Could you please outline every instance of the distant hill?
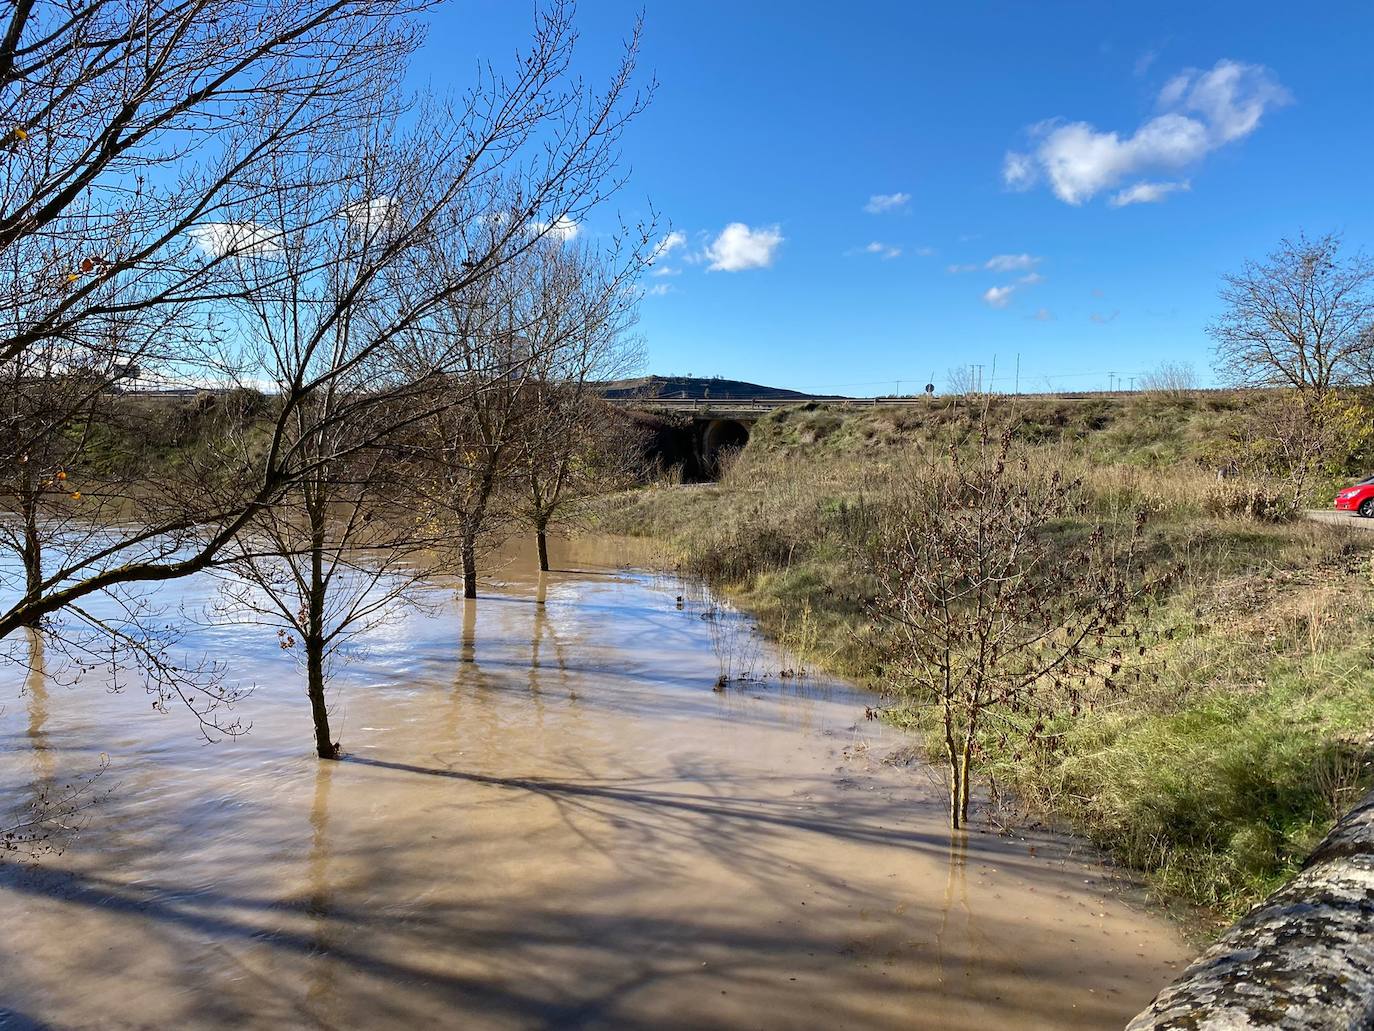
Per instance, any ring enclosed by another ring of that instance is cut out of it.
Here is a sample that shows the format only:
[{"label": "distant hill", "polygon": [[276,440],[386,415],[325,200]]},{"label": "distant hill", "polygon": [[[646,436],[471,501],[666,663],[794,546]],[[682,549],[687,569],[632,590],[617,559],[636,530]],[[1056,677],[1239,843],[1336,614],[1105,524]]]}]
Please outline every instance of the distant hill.
[{"label": "distant hill", "polygon": [[791,398],[802,399],[813,398],[836,399],[842,395],[816,395],[792,390],[720,378],[666,377],[653,375],[614,381],[604,384],[604,395],[610,398],[675,398],[694,399],[709,398],[715,400],[754,398],[784,399]]}]

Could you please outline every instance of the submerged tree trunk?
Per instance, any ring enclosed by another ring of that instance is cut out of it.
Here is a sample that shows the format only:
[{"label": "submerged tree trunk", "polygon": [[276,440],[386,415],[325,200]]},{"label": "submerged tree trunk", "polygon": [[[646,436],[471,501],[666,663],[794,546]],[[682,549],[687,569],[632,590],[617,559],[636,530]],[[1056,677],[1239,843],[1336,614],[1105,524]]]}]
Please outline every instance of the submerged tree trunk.
[{"label": "submerged tree trunk", "polygon": [[317,504],[310,504],[309,509],[312,536],[311,543],[311,576],[307,603],[305,645],[307,656],[307,692],[311,705],[317,753],[321,759],[336,760],[340,754],[339,743],[332,740],[325,694],[324,659],[325,655],[324,610],[326,588],[324,573],[325,514],[322,507]]},{"label": "submerged tree trunk", "polygon": [[477,599],[477,573],[476,548],[478,535],[486,516],[486,511],[495,483],[495,459],[492,459],[483,475],[480,486],[462,523],[461,558],[463,573],[464,595],[465,599]]},{"label": "submerged tree trunk", "polygon": [[[38,521],[38,510],[36,500],[30,492],[23,503],[23,535],[22,554],[25,576],[25,602],[36,601],[42,593],[42,539],[39,532]],[[22,625],[32,628],[37,626],[41,617],[35,614],[24,620]]]},{"label": "submerged tree trunk", "polygon": [[969,713],[963,729],[960,757],[960,809],[961,825],[967,826],[970,795],[971,773],[978,726],[978,710],[974,706]]},{"label": "submerged tree trunk", "polygon": [[477,572],[474,536],[465,530],[461,548],[461,556],[463,575],[464,599],[477,599]]},{"label": "submerged tree trunk", "polygon": [[535,526],[539,568],[540,572],[548,572],[550,568],[549,563],[547,541],[547,521],[541,519]]},{"label": "submerged tree trunk", "polygon": [[307,659],[308,695],[311,704],[317,753],[321,759],[336,760],[340,754],[339,743],[332,741],[327,707],[325,701],[325,679],[323,669],[323,641],[314,635],[306,640]]},{"label": "submerged tree trunk", "polygon": [[964,740],[961,753],[960,776],[960,820],[958,826],[967,825],[970,790],[970,775],[972,760],[972,736],[967,736]]},{"label": "submerged tree trunk", "polygon": [[960,774],[959,751],[953,736],[953,716],[946,705],[945,720],[945,744],[949,782],[949,816],[951,829],[960,829],[964,810],[961,793],[962,780]]}]

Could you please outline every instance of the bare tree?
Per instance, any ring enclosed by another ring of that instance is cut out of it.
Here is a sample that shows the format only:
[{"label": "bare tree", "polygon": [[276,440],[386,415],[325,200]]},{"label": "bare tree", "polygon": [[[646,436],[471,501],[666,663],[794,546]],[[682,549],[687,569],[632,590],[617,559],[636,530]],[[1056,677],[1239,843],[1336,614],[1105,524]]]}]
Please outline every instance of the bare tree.
[{"label": "bare tree", "polygon": [[404,500],[392,475],[394,456],[382,447],[344,459],[332,459],[318,464],[310,475],[294,483],[286,498],[256,520],[249,531],[237,538],[221,564],[232,574],[222,582],[221,618],[264,625],[275,630],[281,647],[299,655],[305,673],[317,753],[321,759],[338,759],[342,750],[331,724],[326,690],[337,660],[371,630],[396,618],[416,602],[416,588],[428,571],[419,560],[426,541],[402,516]]},{"label": "bare tree", "polygon": [[[0,360],[7,360],[37,341],[58,338],[80,347],[106,347],[87,322],[217,294],[217,262],[198,261],[193,236],[218,233],[231,223],[225,209],[254,194],[266,159],[355,116],[352,105],[388,87],[389,69],[419,45],[421,28],[410,16],[433,5],[433,0],[309,0],[272,6],[251,0],[97,0],[22,0],[0,19],[0,96],[8,113],[0,185],[0,254],[8,261],[16,251],[32,273],[17,297],[29,317],[0,340]],[[165,354],[184,341],[169,340],[156,346]]]},{"label": "bare tree", "polygon": [[1138,381],[1142,391],[1170,397],[1181,397],[1197,389],[1198,383],[1196,373],[1191,363],[1166,361],[1161,363],[1151,370],[1140,375]]},{"label": "bare tree", "polygon": [[646,432],[622,411],[603,400],[592,390],[557,384],[539,389],[542,396],[533,415],[537,421],[519,441],[517,462],[525,482],[526,496],[517,506],[525,522],[534,531],[537,560],[541,571],[549,570],[548,537],[576,527],[580,503],[642,482],[646,469]]},{"label": "bare tree", "polygon": [[1024,452],[1013,450],[1011,433],[991,441],[985,422],[979,435],[964,448],[952,447],[945,461],[920,460],[898,475],[889,517],[870,555],[881,586],[872,607],[883,648],[883,672],[904,699],[936,710],[947,770],[951,828],[966,824],[973,772],[984,749],[1015,739],[1034,744],[1046,740],[1050,720],[1059,712],[1076,712],[1100,693],[1120,687],[1127,654],[1144,647],[1131,619],[1132,604],[1161,585],[1142,573],[1138,551],[1141,522],[1121,537],[1103,525],[1068,547],[1057,545],[1052,524],[1083,513],[1080,485],[1064,481],[1057,470],[1031,467]]},{"label": "bare tree", "polygon": [[[506,239],[514,253],[476,288],[451,299],[407,344],[421,366],[431,362],[434,349],[453,356],[451,376],[435,385],[434,410],[411,448],[433,519],[448,527],[467,598],[476,598],[479,554],[508,534],[513,517],[529,507],[518,500],[528,490],[538,492],[540,513],[530,517],[546,526],[572,484],[571,459],[551,472],[544,458],[532,463],[532,445],[541,438],[550,443],[578,417],[571,409],[585,398],[590,376],[600,367],[613,368],[620,332],[631,318],[637,298],[633,281],[645,264],[652,225],[637,227],[629,244],[621,236],[601,255],[569,242],[574,233],[565,220],[561,230],[538,221],[522,227],[527,240]],[[430,251],[427,266],[441,275],[456,261],[452,249]],[[488,233],[499,233],[518,218],[518,209],[487,217]]]},{"label": "bare tree", "polygon": [[[40,584],[0,612],[0,638],[97,595],[114,595],[133,585],[186,576],[209,567],[245,527],[279,501],[313,467],[292,437],[292,422],[322,394],[341,383],[558,225],[574,222],[616,187],[617,140],[645,99],[631,89],[637,33],[605,90],[596,93],[568,73],[573,37],[570,4],[557,0],[537,16],[532,46],[507,77],[490,71],[468,94],[412,120],[415,128],[390,140],[392,155],[409,147],[411,162],[385,161],[393,185],[385,186],[358,160],[341,179],[335,162],[323,183],[313,157],[358,137],[359,123],[380,133],[397,124],[390,97],[416,36],[394,16],[413,4],[307,2],[280,9],[223,0],[167,2],[145,6],[159,15],[111,36],[131,68],[155,51],[147,25],[168,30],[166,65],[180,69],[183,78],[156,93],[169,113],[133,135],[166,162],[144,178],[193,184],[154,202],[137,180],[149,158],[125,140],[128,119],[114,118],[112,134],[87,133],[115,148],[126,164],[71,164],[80,196],[105,197],[107,237],[145,241],[98,253],[61,280],[69,284],[0,349],[0,354],[19,354],[40,339],[72,337],[100,312],[81,278],[139,281],[151,299],[110,302],[109,311],[148,313],[155,324],[180,327],[173,349],[138,319],[134,338],[155,342],[138,351],[165,375],[223,385],[247,381],[248,359],[238,350],[244,261],[259,263],[259,284],[270,276],[266,261],[285,246],[269,228],[283,206],[328,219],[391,227],[354,276],[354,288],[318,318],[307,352],[330,341],[342,321],[366,307],[372,331],[348,363],[313,374],[308,361],[273,370],[268,379],[281,385],[266,425],[226,441],[227,449],[192,489],[144,491],[121,522],[105,521],[84,547],[63,554]],[[47,159],[23,176],[12,174],[0,230],[9,225],[22,243],[49,229],[71,205],[64,185],[37,178]],[[104,23],[90,40],[72,42],[70,60],[0,58],[10,91],[17,95],[45,68],[51,90],[83,93],[90,78],[81,56],[112,31]],[[241,128],[249,143],[220,132],[212,149],[172,145],[179,118],[202,111],[176,102],[177,89],[200,103],[202,74],[215,83],[220,105],[184,130],[196,141],[202,129]],[[264,32],[271,37],[250,59],[231,61],[232,75],[216,74],[217,48]],[[438,366],[373,392],[372,404],[396,412],[403,392],[445,374]],[[8,160],[58,123],[40,104]],[[455,256],[446,276],[427,275],[418,243]],[[127,227],[123,204],[131,190],[150,225],[145,238]],[[87,27],[86,8],[122,18],[131,5],[102,3],[75,10],[73,24]],[[51,269],[30,249],[34,282],[47,282]],[[153,255],[168,255],[172,274],[147,271]],[[217,10],[246,20],[235,33],[235,21],[201,24]],[[262,189],[274,169],[287,169],[283,188]],[[8,46],[33,24],[22,18],[11,22]],[[309,223],[309,214],[275,221],[296,227]],[[301,29],[283,40],[278,28],[288,21]],[[347,194],[351,209],[321,203]]]},{"label": "bare tree", "polygon": [[279,498],[260,509],[215,561],[232,573],[221,589],[219,616],[273,627],[282,646],[301,655],[319,757],[337,759],[341,749],[330,723],[326,687],[335,659],[360,634],[399,613],[424,570],[412,560],[423,543],[408,515],[405,478],[398,476],[390,439],[414,421],[413,403],[424,395],[424,383],[444,370],[444,356],[435,352],[425,368],[396,368],[387,341],[422,314],[425,297],[399,296],[387,288],[396,271],[410,269],[419,239],[405,229],[435,201],[420,182],[428,173],[410,152],[414,142],[379,110],[376,120],[349,138],[332,139],[321,152],[304,154],[316,185],[306,196],[285,188],[272,195],[275,203],[254,222],[259,245],[233,262],[241,282],[235,324],[242,340],[246,371],[272,384],[274,397],[303,393],[272,438],[294,470]]},{"label": "bare tree", "polygon": [[977,389],[976,377],[972,366],[955,366],[948,369],[946,375],[946,392],[953,395],[967,395],[975,393]]},{"label": "bare tree", "polygon": [[[321,150],[283,156],[284,180],[311,177],[309,192],[265,189],[269,202],[253,215],[253,246],[237,255],[236,331],[256,358],[244,370],[272,382],[275,396],[288,400],[271,441],[291,474],[279,498],[261,508],[223,554],[246,583],[225,586],[231,609],[275,625],[285,648],[301,647],[319,757],[338,758],[325,693],[331,661],[348,642],[405,603],[423,571],[412,561],[430,521],[412,518],[420,500],[397,450],[432,425],[444,427],[442,509],[459,514],[466,579],[475,586],[475,549],[514,421],[528,362],[520,284],[545,232],[528,222],[522,185],[502,176],[466,182],[467,155],[456,169],[434,158],[468,141],[442,111],[421,110],[412,129],[403,130],[391,105],[383,105],[355,132],[321,140]],[[515,196],[522,206],[493,208],[491,201]]]},{"label": "bare tree", "polygon": [[[100,475],[84,453],[97,407],[100,430],[108,428],[110,389],[138,365],[162,380],[221,383],[217,327],[207,307],[226,294],[223,274],[236,246],[206,247],[232,229],[227,210],[256,196],[269,159],[358,116],[353,102],[372,97],[419,41],[418,27],[405,16],[428,5],[422,2],[311,0],[273,10],[247,0],[141,0],[76,4],[55,0],[28,0],[0,17],[0,85],[8,120],[0,165],[1,358],[6,374],[4,462],[19,470],[12,506],[20,512],[23,538],[10,541],[22,556],[27,579],[19,603],[0,613],[0,638],[19,626],[44,626],[52,636],[59,611],[153,658],[159,649],[131,616],[136,610],[126,594],[100,618],[83,600],[129,585],[199,569],[214,551],[187,556],[207,542],[193,528],[218,523],[247,496],[168,485],[166,472],[149,465],[139,485]],[[191,484],[222,484],[225,477],[189,478]],[[58,560],[44,569],[45,552]]]},{"label": "bare tree", "polygon": [[599,397],[600,384],[625,376],[638,360],[638,351],[628,334],[637,316],[638,292],[633,283],[647,263],[646,247],[652,232],[641,226],[631,247],[620,241],[600,253],[587,246],[543,247],[536,254],[537,269],[529,284],[532,292],[529,331],[535,365],[527,393],[527,412],[514,455],[519,477],[524,481],[525,495],[519,509],[534,533],[540,570],[549,569],[547,538],[551,523],[579,500],[626,486],[639,470],[641,456],[637,430]]},{"label": "bare tree", "polygon": [[530,337],[528,264],[510,262],[480,286],[456,300],[423,337],[425,353],[433,346],[456,355],[456,368],[448,379],[437,384],[428,415],[411,451],[430,516],[456,559],[462,575],[464,598],[476,598],[479,554],[500,540],[509,527],[509,507],[493,505],[513,495],[513,457],[529,411],[529,389],[536,367],[536,344]]},{"label": "bare tree", "polygon": [[[176,478],[154,468],[150,448],[138,444],[132,454],[121,456],[112,438],[147,441],[158,436],[159,423],[177,423],[182,413],[165,406],[159,411],[128,404],[107,389],[118,374],[99,362],[99,354],[44,340],[1,365],[0,418],[13,459],[0,486],[0,554],[16,560],[0,562],[0,587],[23,602],[37,600],[49,585],[52,572],[73,556],[103,550],[144,498],[156,508],[159,493],[180,497],[186,491],[168,487]],[[166,619],[167,606],[132,585],[115,597],[77,602],[26,624],[31,636],[63,660],[63,677],[73,679],[96,668],[109,670],[113,687],[122,687],[135,669],[159,710],[176,696],[192,710],[207,737],[240,731],[238,721],[216,713],[239,694],[225,683],[218,664],[175,659],[170,651],[181,635]],[[196,431],[206,443],[218,432],[225,405],[216,405],[214,415],[194,405]],[[0,649],[0,659],[23,663],[18,640]]]},{"label": "bare tree", "polygon": [[33,347],[0,367],[5,377],[0,390],[0,420],[7,435],[4,452],[11,456],[10,473],[0,485],[0,505],[19,518],[0,522],[0,548],[16,555],[23,570],[23,597],[35,598],[41,595],[46,546],[57,543],[70,529],[62,524],[80,516],[82,493],[69,471],[81,464],[94,419],[102,413],[106,380],[102,369],[89,369],[50,345]]},{"label": "bare tree", "polygon": [[1208,330],[1216,343],[1215,362],[1218,373],[1226,380],[1243,386],[1280,386],[1320,392],[1368,375],[1372,367],[1370,326],[1374,324],[1374,260],[1362,252],[1341,255],[1341,237],[1331,234],[1314,239],[1283,240],[1264,262],[1247,261],[1239,274],[1224,276],[1220,297],[1226,308]]}]

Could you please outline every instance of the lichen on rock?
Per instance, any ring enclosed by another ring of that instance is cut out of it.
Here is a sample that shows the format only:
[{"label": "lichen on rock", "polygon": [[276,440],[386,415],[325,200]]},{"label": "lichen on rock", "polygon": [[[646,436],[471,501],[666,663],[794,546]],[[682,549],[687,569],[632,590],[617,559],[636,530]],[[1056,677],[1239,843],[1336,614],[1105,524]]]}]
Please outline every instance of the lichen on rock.
[{"label": "lichen on rock", "polygon": [[1349,1029],[1374,1027],[1374,792],[1337,823],[1294,878],[1239,921],[1155,998],[1151,1005],[1128,1025],[1128,1031],[1228,1031],[1239,1029]]}]

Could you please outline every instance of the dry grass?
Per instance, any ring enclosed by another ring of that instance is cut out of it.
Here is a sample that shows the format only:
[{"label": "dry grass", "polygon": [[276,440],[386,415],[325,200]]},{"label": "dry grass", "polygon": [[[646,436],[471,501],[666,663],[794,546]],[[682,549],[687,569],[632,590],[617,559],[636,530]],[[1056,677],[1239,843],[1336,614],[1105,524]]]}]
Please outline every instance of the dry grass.
[{"label": "dry grass", "polygon": [[[1135,460],[1164,447],[1140,428],[1182,410],[1201,423],[1226,413],[1193,400],[1160,399],[1157,408],[1133,415],[1131,448],[1122,452],[1123,422],[1080,407],[1061,413],[1067,430],[1027,449],[1026,459],[1082,480],[1092,503],[1079,521],[1054,529],[1069,542],[1095,522],[1124,522],[1145,510],[1151,556],[1179,570],[1172,597],[1148,619],[1172,639],[1149,657],[1164,670],[1130,694],[1062,721],[1051,752],[1029,749],[991,771],[1024,809],[1069,825],[1149,875],[1158,892],[1229,916],[1239,912],[1290,874],[1345,804],[1371,784],[1369,755],[1374,709],[1369,552],[1373,537],[1289,518],[1270,482],[1218,480],[1215,471],[1191,459],[1163,464]],[[784,643],[796,667],[820,666],[864,680],[877,664],[863,601],[872,581],[855,555],[890,501],[893,466],[938,458],[960,426],[961,413],[867,413],[852,423],[820,410],[794,411],[763,427],[718,484],[641,491],[619,496],[602,510],[607,529],[652,537],[672,565],[709,580],[755,618],[764,634]],[[1041,411],[1042,425],[1055,425],[1055,411]],[[921,714],[905,713],[918,732]],[[1102,429],[1079,430],[1096,418]]]}]

